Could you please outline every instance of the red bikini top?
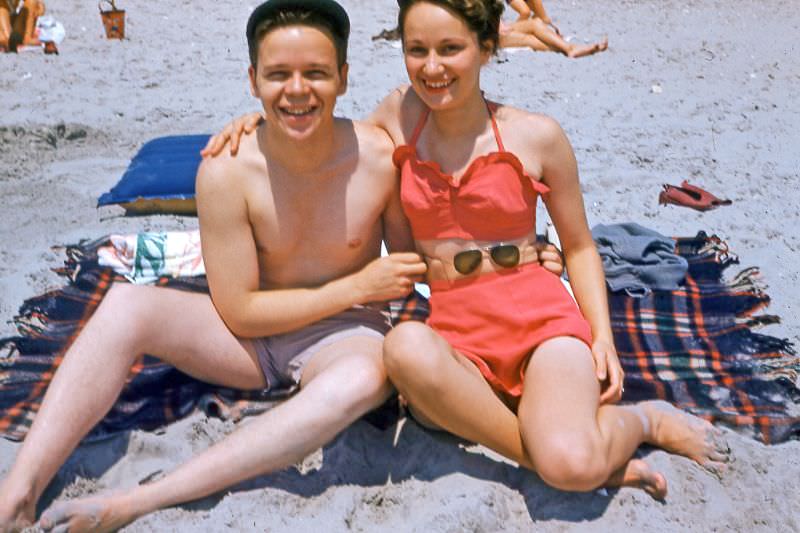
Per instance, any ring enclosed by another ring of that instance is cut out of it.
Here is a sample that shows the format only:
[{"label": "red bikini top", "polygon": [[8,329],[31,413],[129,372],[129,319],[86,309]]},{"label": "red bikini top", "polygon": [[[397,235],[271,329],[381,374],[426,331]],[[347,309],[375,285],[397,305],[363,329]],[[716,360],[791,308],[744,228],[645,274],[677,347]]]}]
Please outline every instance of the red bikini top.
[{"label": "red bikini top", "polygon": [[492,107],[487,103],[498,151],[479,156],[473,160],[458,182],[450,175],[444,174],[437,162],[418,160],[416,152],[416,144],[430,112],[427,108],[420,118],[409,144],[397,147],[393,154],[393,162],[401,173],[401,198],[403,209],[410,222],[414,238],[419,240],[456,238],[470,240],[496,241],[521,237],[535,229],[535,209],[538,195],[550,191],[547,186],[526,174],[521,162],[513,153],[505,151],[499,134]]}]

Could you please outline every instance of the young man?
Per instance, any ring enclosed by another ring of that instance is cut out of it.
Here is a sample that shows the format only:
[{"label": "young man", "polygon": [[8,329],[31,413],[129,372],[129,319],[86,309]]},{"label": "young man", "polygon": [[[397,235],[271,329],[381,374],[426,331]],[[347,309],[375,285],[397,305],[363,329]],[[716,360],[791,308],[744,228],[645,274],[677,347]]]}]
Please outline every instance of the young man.
[{"label": "young man", "polygon": [[44,513],[39,524],[48,529],[67,526],[70,531],[115,529],[155,509],[202,497],[246,479],[291,465],[321,446],[366,412],[382,404],[392,392],[381,362],[381,339],[390,326],[383,304],[369,304],[406,296],[427,267],[416,253],[398,253],[379,258],[382,236],[392,250],[410,249],[411,238],[400,209],[390,138],[381,129],[332,116],[337,98],[346,90],[346,49],[350,23],[346,14],[333,0],[269,0],[253,11],[246,28],[252,63],[249,72],[252,92],[262,103],[269,120],[245,140],[238,156],[204,160],[197,178],[197,198],[204,256],[211,297],[161,288],[121,285],[113,287],[66,355],[47,392],[41,408],[9,474],[0,487],[0,531],[33,522],[37,499],[83,436],[103,417],[118,395],[132,362],[142,353],[154,354],[194,377],[240,389],[281,388],[300,390],[284,403],[262,415],[158,481],[116,495],[56,504]]}]

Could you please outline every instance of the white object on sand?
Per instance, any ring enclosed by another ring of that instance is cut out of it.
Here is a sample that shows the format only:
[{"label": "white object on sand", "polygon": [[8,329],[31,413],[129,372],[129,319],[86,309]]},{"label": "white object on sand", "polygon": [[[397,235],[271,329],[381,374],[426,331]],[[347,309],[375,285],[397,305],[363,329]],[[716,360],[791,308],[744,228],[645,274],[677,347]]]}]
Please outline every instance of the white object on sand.
[{"label": "white object on sand", "polygon": [[39,40],[43,42],[53,42],[57,44],[61,43],[65,37],[65,30],[62,24],[49,15],[45,15],[38,18],[37,22],[38,36]]}]

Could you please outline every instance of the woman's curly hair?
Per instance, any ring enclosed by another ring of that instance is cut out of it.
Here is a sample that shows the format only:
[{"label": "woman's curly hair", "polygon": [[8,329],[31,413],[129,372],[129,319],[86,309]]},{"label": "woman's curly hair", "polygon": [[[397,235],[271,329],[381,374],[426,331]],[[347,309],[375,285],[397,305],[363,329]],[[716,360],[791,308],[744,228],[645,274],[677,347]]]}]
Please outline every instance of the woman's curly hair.
[{"label": "woman's curly hair", "polygon": [[504,9],[503,0],[398,0],[399,9],[398,22],[401,38],[404,38],[404,23],[407,13],[414,4],[425,2],[443,7],[465,21],[470,30],[475,33],[482,48],[493,53],[497,51],[499,43],[499,29],[501,17]]}]

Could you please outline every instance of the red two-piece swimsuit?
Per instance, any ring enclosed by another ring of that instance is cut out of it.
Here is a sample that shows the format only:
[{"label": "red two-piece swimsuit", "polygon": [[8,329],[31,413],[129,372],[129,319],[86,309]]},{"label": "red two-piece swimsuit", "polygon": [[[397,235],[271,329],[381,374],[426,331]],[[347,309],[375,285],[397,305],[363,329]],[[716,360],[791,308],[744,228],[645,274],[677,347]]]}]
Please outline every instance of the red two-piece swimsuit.
[{"label": "red two-piece swimsuit", "polygon": [[[533,350],[545,340],[562,336],[576,337],[591,346],[591,328],[558,277],[545,270],[536,261],[515,267],[449,281],[431,282],[431,313],[426,323],[477,366],[487,381],[497,390],[512,396],[520,396],[526,363]],[[393,155],[393,162],[401,170],[401,198],[404,211],[410,222],[415,240],[444,239],[461,239],[499,242],[523,237],[534,231],[537,195],[550,191],[548,187],[527,175],[519,159],[512,153],[504,150],[491,105],[489,111],[498,151],[476,157],[459,181],[443,173],[437,163],[418,160],[415,146],[429,114],[429,109],[422,114],[408,145],[398,146]]]}]

